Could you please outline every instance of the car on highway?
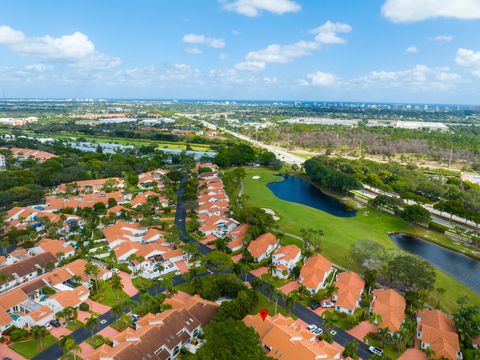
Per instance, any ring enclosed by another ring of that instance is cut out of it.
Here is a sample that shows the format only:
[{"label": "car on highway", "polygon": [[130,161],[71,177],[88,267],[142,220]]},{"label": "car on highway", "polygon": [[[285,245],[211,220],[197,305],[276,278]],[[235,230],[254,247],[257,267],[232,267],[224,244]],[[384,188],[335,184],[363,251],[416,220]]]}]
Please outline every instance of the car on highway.
[{"label": "car on highway", "polygon": [[310,305],[310,309],[313,310],[315,310],[320,307],[320,303],[314,303]]},{"label": "car on highway", "polygon": [[322,307],[327,308],[333,308],[334,306],[334,304],[333,303],[328,301],[325,301],[321,303]]},{"label": "car on highway", "polygon": [[317,328],[317,326],[313,324],[311,324],[307,326],[307,330],[311,331],[312,332],[316,330]]},{"label": "car on highway", "polygon": [[383,354],[383,350],[379,348],[374,346],[370,346],[368,349],[370,352],[379,356],[382,356]]}]

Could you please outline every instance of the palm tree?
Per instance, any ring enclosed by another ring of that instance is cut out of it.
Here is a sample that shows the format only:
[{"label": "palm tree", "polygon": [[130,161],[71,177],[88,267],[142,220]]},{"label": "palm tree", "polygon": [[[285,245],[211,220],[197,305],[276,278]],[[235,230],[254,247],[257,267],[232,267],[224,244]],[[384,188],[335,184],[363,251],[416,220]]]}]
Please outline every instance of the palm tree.
[{"label": "palm tree", "polygon": [[232,272],[237,276],[239,276],[241,274],[242,270],[242,268],[240,264],[238,263],[234,263],[232,267]]},{"label": "palm tree", "polygon": [[328,311],[323,314],[323,322],[325,333],[329,333],[333,328],[334,324],[333,315],[333,313],[329,311]]},{"label": "palm tree", "polygon": [[81,349],[77,343],[75,342],[71,336],[65,336],[60,339],[59,343],[64,353],[64,354],[71,353],[73,354],[75,360],[76,360],[76,353]]},{"label": "palm tree", "polygon": [[95,292],[98,292],[98,277],[99,271],[98,266],[97,266],[91,262],[88,262],[85,268],[85,273],[90,276],[91,276],[96,280],[94,281],[95,287]]},{"label": "palm tree", "polygon": [[288,294],[285,299],[285,306],[288,311],[290,311],[295,305],[295,300],[292,296],[288,296]]},{"label": "palm tree", "polygon": [[446,289],[439,287],[441,288],[436,288],[435,290],[437,294],[438,298],[437,309],[439,309],[440,308],[441,298],[444,293],[445,295]]},{"label": "palm tree", "polygon": [[44,337],[48,334],[47,330],[42,326],[41,326],[36,325],[31,328],[31,333],[34,339],[39,339],[40,341],[40,348],[43,348],[43,341]]},{"label": "palm tree", "polygon": [[122,312],[123,310],[121,305],[119,304],[114,304],[116,305],[112,306],[111,310],[114,315],[115,319],[117,320],[119,316]]},{"label": "palm tree", "polygon": [[276,271],[276,265],[271,261],[268,265],[268,272],[272,277],[273,275]]},{"label": "palm tree", "polygon": [[119,302],[120,298],[120,292],[123,288],[123,286],[121,278],[116,274],[114,274],[111,279],[111,283],[112,289],[116,292],[117,302]]},{"label": "palm tree", "polygon": [[91,316],[91,317],[86,320],[85,327],[90,330],[91,334],[92,338],[94,333],[95,328],[99,326],[100,323],[98,317]]}]

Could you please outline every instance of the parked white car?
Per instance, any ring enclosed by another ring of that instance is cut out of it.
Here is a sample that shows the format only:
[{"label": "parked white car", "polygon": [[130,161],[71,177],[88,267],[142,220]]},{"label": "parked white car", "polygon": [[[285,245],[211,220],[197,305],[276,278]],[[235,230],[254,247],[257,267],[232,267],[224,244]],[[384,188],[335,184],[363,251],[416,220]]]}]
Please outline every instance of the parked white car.
[{"label": "parked white car", "polygon": [[325,301],[321,303],[322,307],[327,308],[333,308],[334,306],[334,304],[333,303],[328,301]]}]

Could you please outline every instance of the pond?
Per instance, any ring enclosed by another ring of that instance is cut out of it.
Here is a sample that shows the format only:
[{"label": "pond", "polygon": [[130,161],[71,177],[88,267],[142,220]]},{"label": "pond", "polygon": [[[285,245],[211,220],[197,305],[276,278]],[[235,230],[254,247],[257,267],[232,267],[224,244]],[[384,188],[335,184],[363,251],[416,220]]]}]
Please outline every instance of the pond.
[{"label": "pond", "polygon": [[323,193],[319,189],[308,182],[300,178],[291,176],[284,176],[284,180],[280,182],[272,182],[268,184],[269,189],[280,199],[305,205],[315,208],[328,213],[331,215],[339,217],[353,217],[357,215],[356,211],[348,208],[345,204],[333,197]]},{"label": "pond", "polygon": [[421,239],[404,233],[395,233],[388,236],[402,249],[408,252],[419,256],[423,258],[452,276],[456,279],[476,292],[480,294],[480,261],[440,246]]}]

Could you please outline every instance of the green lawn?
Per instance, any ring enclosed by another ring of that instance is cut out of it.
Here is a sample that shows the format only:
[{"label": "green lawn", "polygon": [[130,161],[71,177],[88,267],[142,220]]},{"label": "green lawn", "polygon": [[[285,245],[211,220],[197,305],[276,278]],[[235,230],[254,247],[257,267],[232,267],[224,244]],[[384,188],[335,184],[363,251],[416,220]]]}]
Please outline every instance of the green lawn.
[{"label": "green lawn", "polygon": [[10,348],[19,354],[28,359],[32,358],[39,353],[44,350],[56,343],[57,339],[51,335],[47,335],[43,340],[43,347],[40,347],[41,341],[38,339],[32,339],[30,340],[17,342],[9,346]]},{"label": "green lawn", "polygon": [[66,326],[69,330],[74,331],[84,326],[84,325],[81,321],[77,320],[73,320],[69,322],[67,326]]},{"label": "green lawn", "polygon": [[[281,230],[296,235],[300,235],[300,228],[321,228],[325,234],[322,244],[322,254],[335,263],[353,270],[359,270],[350,258],[349,253],[350,246],[359,240],[367,239],[376,241],[387,248],[397,248],[387,235],[388,232],[407,232],[421,236],[425,235],[418,226],[413,225],[399,218],[371,208],[361,209],[356,217],[350,218],[340,218],[304,205],[284,201],[276,197],[266,186],[269,182],[282,181],[281,177],[275,175],[274,171],[263,168],[245,168],[247,174],[244,180],[244,192],[248,197],[248,202],[255,206],[273,209],[280,218],[279,225]],[[445,273],[438,269],[436,286],[448,289],[441,306],[450,311],[457,309],[456,299],[461,295],[466,294],[474,304],[480,305],[480,296]],[[261,176],[256,180],[252,179],[253,176]],[[435,238],[443,236],[435,234]],[[296,242],[293,238],[290,242]]]},{"label": "green lawn", "polygon": [[[267,310],[269,315],[274,317],[275,313],[275,301],[273,296],[272,295],[272,299],[269,303],[269,298],[257,292],[258,296],[258,300],[259,300],[256,307],[249,313],[253,315],[259,314],[262,309],[266,309]],[[290,316],[295,319],[297,318],[292,314],[291,314],[285,309],[279,305],[277,307],[277,313],[279,313],[286,316]]]},{"label": "green lawn", "polygon": [[111,307],[118,304],[123,302],[129,299],[129,297],[123,290],[119,291],[118,298],[120,300],[117,300],[117,292],[113,290],[110,284],[106,282],[103,292],[101,293],[102,297],[99,301],[99,302],[103,304]]}]

